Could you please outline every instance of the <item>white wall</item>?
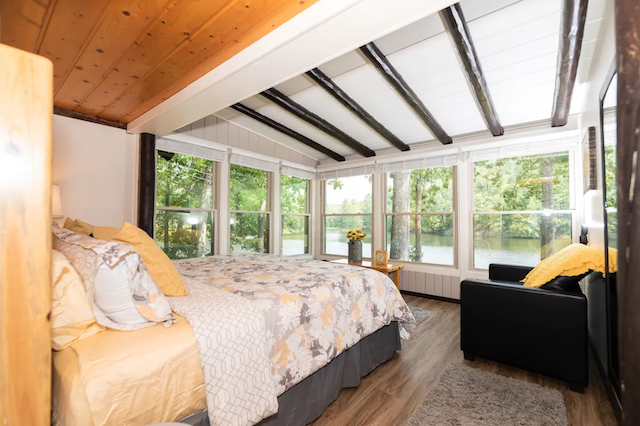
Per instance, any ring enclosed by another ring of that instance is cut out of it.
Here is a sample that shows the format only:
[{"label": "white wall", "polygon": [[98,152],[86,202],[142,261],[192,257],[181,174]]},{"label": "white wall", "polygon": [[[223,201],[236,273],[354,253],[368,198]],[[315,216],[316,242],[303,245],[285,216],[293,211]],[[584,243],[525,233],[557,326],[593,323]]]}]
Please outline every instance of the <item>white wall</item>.
[{"label": "white wall", "polygon": [[104,226],[120,226],[126,221],[135,223],[136,217],[138,173],[138,147],[137,136],[127,134],[124,130],[61,116],[53,115],[53,183],[60,185],[63,213],[68,217],[85,221],[93,225]]}]

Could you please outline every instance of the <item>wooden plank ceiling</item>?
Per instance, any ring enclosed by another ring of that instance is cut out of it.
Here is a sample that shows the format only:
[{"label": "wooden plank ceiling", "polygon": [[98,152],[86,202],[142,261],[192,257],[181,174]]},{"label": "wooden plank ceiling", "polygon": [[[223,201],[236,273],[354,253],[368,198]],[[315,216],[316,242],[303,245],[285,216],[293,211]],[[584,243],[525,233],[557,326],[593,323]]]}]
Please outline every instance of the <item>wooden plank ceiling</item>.
[{"label": "wooden plank ceiling", "polygon": [[54,63],[54,105],[59,108],[122,123],[128,123],[182,89],[313,4],[318,0],[83,0],[0,0],[0,42],[47,57]]}]

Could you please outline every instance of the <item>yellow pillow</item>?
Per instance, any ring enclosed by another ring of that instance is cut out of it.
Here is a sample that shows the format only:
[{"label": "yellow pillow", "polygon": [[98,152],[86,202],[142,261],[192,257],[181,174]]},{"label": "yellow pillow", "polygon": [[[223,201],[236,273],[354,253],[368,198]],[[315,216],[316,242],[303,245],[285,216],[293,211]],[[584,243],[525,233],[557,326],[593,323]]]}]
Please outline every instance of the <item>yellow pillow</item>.
[{"label": "yellow pillow", "polygon": [[[522,281],[526,287],[540,287],[548,282],[558,276],[577,276],[585,273],[591,270],[605,273],[605,257],[604,252],[582,244],[572,244],[557,253],[541,261]],[[613,273],[617,271],[617,250],[613,249],[609,249],[609,271]]]},{"label": "yellow pillow", "polygon": [[52,301],[51,324],[51,340],[53,349],[59,351],[66,348],[76,341],[95,334],[103,330],[103,327],[97,324],[82,281],[78,274],[63,254],[53,249],[52,254]]},{"label": "yellow pillow", "polygon": [[91,235],[93,232],[93,226],[87,223],[77,220],[72,220],[67,217],[64,223],[63,228],[70,230],[76,233],[87,235]]},{"label": "yellow pillow", "polygon": [[120,232],[121,228],[115,227],[111,227],[93,226],[93,234],[94,238],[101,240],[112,241],[115,236]]},{"label": "yellow pillow", "polygon": [[75,220],[77,226],[78,225],[81,226],[86,231],[85,234],[88,235],[92,235],[94,231],[94,229],[93,225],[91,225],[78,219]]},{"label": "yellow pillow", "polygon": [[169,258],[147,233],[133,225],[126,222],[118,234],[113,237],[113,240],[125,243],[130,245],[138,252],[142,259],[151,276],[163,293],[167,296],[183,296],[188,295],[185,290],[185,285],[175,267]]}]

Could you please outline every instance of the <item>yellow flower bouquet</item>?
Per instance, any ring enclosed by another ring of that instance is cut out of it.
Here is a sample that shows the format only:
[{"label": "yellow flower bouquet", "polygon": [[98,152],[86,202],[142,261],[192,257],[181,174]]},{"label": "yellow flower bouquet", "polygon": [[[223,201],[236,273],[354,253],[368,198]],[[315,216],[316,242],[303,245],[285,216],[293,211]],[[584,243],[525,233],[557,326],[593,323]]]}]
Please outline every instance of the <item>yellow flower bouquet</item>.
[{"label": "yellow flower bouquet", "polygon": [[352,241],[361,241],[368,236],[367,235],[367,234],[362,231],[363,230],[357,229],[355,230],[351,230],[347,232],[346,236],[347,240]]}]

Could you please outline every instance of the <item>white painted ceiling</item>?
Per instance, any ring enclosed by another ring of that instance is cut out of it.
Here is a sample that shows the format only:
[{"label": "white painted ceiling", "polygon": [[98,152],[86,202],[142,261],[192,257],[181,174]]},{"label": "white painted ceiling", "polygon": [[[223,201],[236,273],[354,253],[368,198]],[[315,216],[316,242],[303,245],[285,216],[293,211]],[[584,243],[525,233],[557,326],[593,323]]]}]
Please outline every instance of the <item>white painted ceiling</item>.
[{"label": "white painted ceiling", "polygon": [[[461,4],[502,125],[509,126],[547,119],[551,117],[559,42],[559,35],[562,0],[462,0]],[[431,113],[455,142],[457,136],[486,130],[486,126],[471,92],[455,51],[438,15],[431,15],[375,41],[379,48],[417,94]],[[374,117],[408,145],[435,140],[429,131],[373,67],[355,50],[318,67]],[[300,75],[275,87],[284,94],[375,151],[388,149],[391,145],[352,114],[305,75]],[[352,150],[330,136],[292,115],[257,94],[240,103],[345,156],[354,154]],[[589,73],[606,7],[606,0],[590,0],[582,52],[571,112],[578,113],[585,84],[589,80]],[[319,160],[324,160],[328,157],[291,138],[227,107],[215,114]]]}]

